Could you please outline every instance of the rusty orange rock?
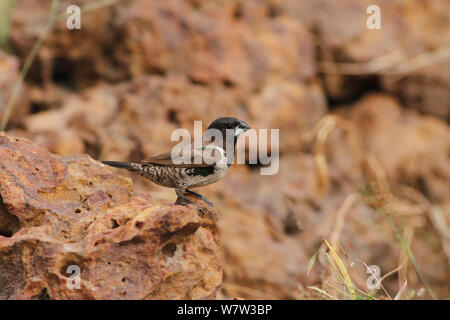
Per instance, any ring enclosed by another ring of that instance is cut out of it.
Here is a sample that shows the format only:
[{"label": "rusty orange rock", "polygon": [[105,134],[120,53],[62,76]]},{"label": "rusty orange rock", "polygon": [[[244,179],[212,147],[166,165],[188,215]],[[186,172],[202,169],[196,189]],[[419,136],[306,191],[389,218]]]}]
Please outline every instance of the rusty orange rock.
[{"label": "rusty orange rock", "polygon": [[[145,194],[133,194],[133,186],[130,179],[112,173],[101,164],[85,155],[68,157],[54,155],[29,140],[0,134],[0,299],[159,299],[196,299],[213,298],[223,278],[219,259],[215,221],[216,211],[208,211],[206,218],[199,218],[194,208],[158,203]],[[74,283],[70,266],[80,270],[80,285],[79,290],[69,283]]]}]

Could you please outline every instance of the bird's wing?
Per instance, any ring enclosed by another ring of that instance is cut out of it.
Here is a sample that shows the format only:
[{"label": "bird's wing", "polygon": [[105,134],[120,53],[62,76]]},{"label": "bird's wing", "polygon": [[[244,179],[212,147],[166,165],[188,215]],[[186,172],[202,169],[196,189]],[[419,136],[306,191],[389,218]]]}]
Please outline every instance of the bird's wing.
[{"label": "bird's wing", "polygon": [[[214,164],[214,159],[211,157],[211,152],[204,152],[204,148],[198,149],[191,148],[191,153],[190,158],[184,158],[180,155],[174,155],[170,152],[164,153],[142,161],[141,164],[152,164],[164,166],[179,167],[206,167],[210,166]],[[201,163],[195,163],[195,157],[197,155],[198,159],[201,159]],[[213,150],[212,154],[215,155]]]}]

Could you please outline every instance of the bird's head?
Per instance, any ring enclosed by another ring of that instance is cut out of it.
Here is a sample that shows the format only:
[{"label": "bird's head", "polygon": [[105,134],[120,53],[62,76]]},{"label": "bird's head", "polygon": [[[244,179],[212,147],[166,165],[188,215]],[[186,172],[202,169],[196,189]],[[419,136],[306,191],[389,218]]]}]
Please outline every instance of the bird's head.
[{"label": "bird's head", "polygon": [[240,120],[233,117],[223,117],[219,118],[214,121],[209,125],[208,130],[212,129],[216,129],[220,131],[225,139],[226,135],[226,130],[233,130],[234,140],[236,141],[240,134],[244,133],[245,132],[250,129],[251,129],[249,125],[243,121]]},{"label": "bird's head", "polygon": [[[212,122],[205,133],[204,138],[205,141],[214,141],[214,144],[216,144],[225,150],[227,158],[228,165],[232,165],[234,157],[234,152],[229,152],[230,150],[234,150],[236,146],[237,140],[240,135],[250,129],[250,126],[246,123],[240,120],[233,117],[221,117]],[[220,137],[219,132],[220,132],[222,140],[215,140]],[[212,139],[214,136],[214,140]]]}]

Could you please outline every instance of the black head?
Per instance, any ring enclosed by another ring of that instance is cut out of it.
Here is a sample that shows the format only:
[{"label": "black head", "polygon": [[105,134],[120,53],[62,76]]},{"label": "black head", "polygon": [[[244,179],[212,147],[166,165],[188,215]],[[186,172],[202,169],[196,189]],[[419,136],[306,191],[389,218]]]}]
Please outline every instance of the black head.
[{"label": "black head", "polygon": [[216,129],[220,131],[225,135],[225,133],[227,129],[231,130],[235,130],[234,131],[235,140],[241,134],[250,129],[251,129],[249,125],[242,121],[233,117],[221,117],[212,122],[208,128],[208,130],[211,129]]},{"label": "black head", "polygon": [[[223,148],[224,148],[226,153],[228,166],[230,166],[233,161],[234,157],[234,151],[239,135],[240,135],[250,129],[251,129],[249,125],[244,122],[233,117],[221,117],[212,122],[205,133],[204,138],[207,141],[213,141]],[[214,133],[217,129],[221,133],[222,141],[215,141],[216,137]],[[231,133],[233,139],[229,139]]]}]

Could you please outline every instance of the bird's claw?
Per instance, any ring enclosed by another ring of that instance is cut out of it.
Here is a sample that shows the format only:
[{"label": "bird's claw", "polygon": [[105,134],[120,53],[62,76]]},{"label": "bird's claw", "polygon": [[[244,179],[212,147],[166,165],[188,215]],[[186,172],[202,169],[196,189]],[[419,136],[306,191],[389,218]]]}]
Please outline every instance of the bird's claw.
[{"label": "bird's claw", "polygon": [[179,204],[184,205],[192,204],[197,210],[197,212],[200,217],[204,217],[205,213],[205,211],[194,202],[191,200],[187,198],[183,195],[182,195],[179,197],[183,200],[179,202],[181,203]]},{"label": "bird's claw", "polygon": [[193,195],[197,198],[203,201],[209,205],[210,206],[214,208],[215,208],[215,205],[204,196],[196,192],[189,190],[187,190],[185,191]]},{"label": "bird's claw", "polygon": [[202,219],[205,215],[205,211],[199,207],[197,207],[197,212],[199,216],[200,217],[202,217]]}]

